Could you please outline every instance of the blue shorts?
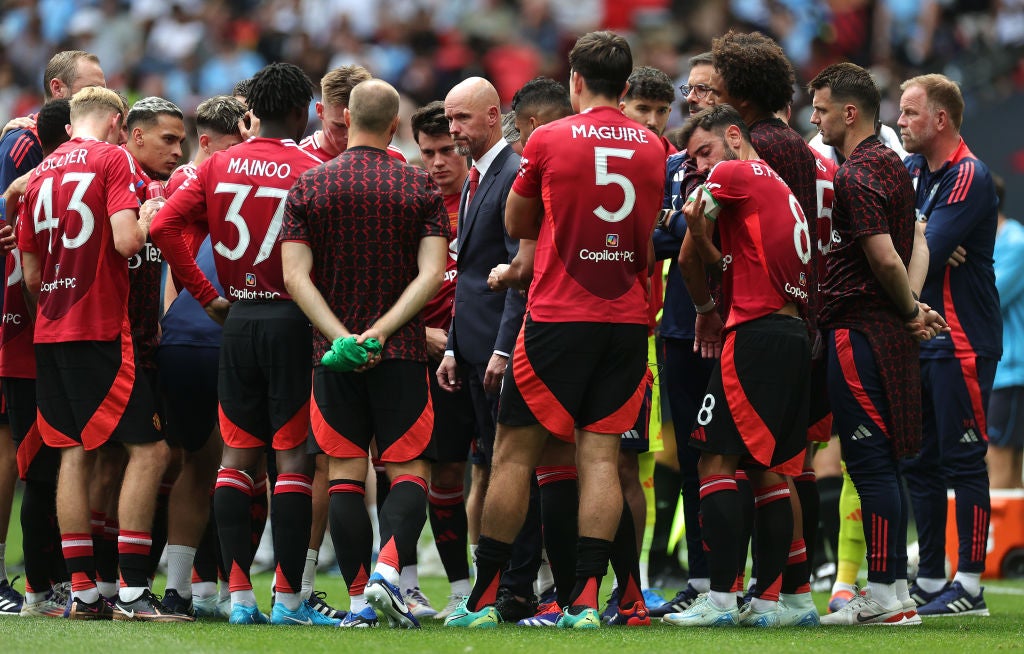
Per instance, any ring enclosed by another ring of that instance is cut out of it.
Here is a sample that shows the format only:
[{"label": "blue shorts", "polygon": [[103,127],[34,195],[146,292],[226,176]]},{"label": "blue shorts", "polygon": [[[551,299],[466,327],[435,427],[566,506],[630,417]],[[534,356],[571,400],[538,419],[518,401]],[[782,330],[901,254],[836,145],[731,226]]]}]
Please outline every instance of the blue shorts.
[{"label": "blue shorts", "polygon": [[1024,449],[1024,386],[1015,386],[992,390],[988,408],[988,432],[990,445],[1011,449],[1020,450]]}]

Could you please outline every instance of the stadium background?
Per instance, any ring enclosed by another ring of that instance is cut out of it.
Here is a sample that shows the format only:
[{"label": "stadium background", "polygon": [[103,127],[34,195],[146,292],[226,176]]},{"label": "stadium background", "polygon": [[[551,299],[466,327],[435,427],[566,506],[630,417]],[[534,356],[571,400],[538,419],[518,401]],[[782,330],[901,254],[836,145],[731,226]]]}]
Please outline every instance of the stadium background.
[{"label": "stadium background", "polygon": [[[1015,131],[1024,99],[1024,0],[572,0],[223,0],[0,0],[0,119],[28,114],[41,102],[41,72],[53,51],[79,48],[99,55],[110,87],[126,90],[132,100],[151,94],[167,97],[189,113],[206,97],[230,91],[234,83],[272,61],[290,61],[304,68],[314,81],[334,66],[358,62],[402,91],[406,118],[419,105],[442,97],[457,82],[473,74],[492,80],[506,104],[517,88],[536,75],[566,78],[566,53],[578,34],[597,28],[611,28],[630,37],[636,63],[653,65],[684,82],[689,57],[709,49],[711,39],[729,29],[760,30],[779,40],[794,64],[798,78],[793,125],[808,131],[808,97],[803,84],[828,63],[845,58],[872,69],[884,90],[883,121],[893,125],[898,114],[898,82],[920,72],[942,72],[962,83],[967,105],[964,133],[974,152],[1008,181],[1008,215],[1024,218],[1024,195],[1013,192],[1024,180],[1024,142],[1005,138],[1008,130]],[[416,153],[406,122],[397,144],[409,155]],[[681,124],[683,113],[676,107],[669,127]]]}]

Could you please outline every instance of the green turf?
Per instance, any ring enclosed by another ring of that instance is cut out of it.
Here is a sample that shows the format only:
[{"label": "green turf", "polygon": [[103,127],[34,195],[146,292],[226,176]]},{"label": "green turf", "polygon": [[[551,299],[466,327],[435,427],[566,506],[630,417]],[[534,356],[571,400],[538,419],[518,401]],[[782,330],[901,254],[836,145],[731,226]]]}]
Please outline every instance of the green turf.
[{"label": "green turf", "polygon": [[[801,654],[809,652],[872,654],[895,651],[904,654],[943,654],[947,652],[979,654],[1024,649],[1024,580],[986,583],[986,601],[993,615],[988,618],[940,618],[926,620],[922,627],[864,627],[801,629],[792,628],[761,631],[734,629],[681,629],[657,623],[648,628],[602,628],[596,632],[574,633],[551,629],[531,629],[505,625],[491,631],[453,630],[428,619],[421,631],[396,631],[385,628],[370,630],[260,626],[234,627],[222,622],[201,621],[192,624],[96,623],[49,619],[0,618],[0,652],[68,652],[72,654],[115,654],[119,652],[166,654],[208,653],[232,654],[236,652],[306,654],[349,652],[356,654],[430,654],[435,653],[488,654],[558,654],[581,651],[649,654],[698,652],[702,654],[755,653],[760,654]],[[328,601],[339,608],[347,608],[347,596],[339,574],[319,574],[317,588],[328,592]],[[449,585],[441,578],[423,578],[423,592],[439,607],[445,604]],[[252,579],[263,610],[269,609],[271,574],[259,574]],[[16,518],[11,525],[7,552],[20,552],[20,530]],[[820,610],[825,609],[826,595],[815,595]],[[164,580],[159,578],[155,587],[162,591]],[[21,498],[16,496],[15,517]],[[21,558],[13,553],[7,561]],[[23,591],[23,580],[15,585]],[[12,577],[19,566],[13,563]]]},{"label": "green turf", "polygon": [[[986,600],[993,614],[990,618],[943,618],[927,620],[921,627],[866,627],[799,629],[791,628],[766,631],[693,629],[687,630],[656,624],[649,628],[606,628],[590,633],[573,633],[550,629],[525,629],[503,624],[491,632],[447,629],[430,620],[421,631],[396,631],[385,628],[361,631],[298,627],[233,627],[221,622],[201,621],[195,624],[95,623],[47,619],[0,618],[0,642],[11,651],[31,651],[45,646],[45,651],[108,654],[112,652],[209,652],[219,654],[238,652],[286,652],[298,654],[345,651],[366,654],[377,652],[396,654],[517,652],[547,654],[583,651],[651,654],[661,652],[676,654],[690,650],[715,654],[746,652],[795,654],[805,652],[908,652],[912,654],[938,654],[942,652],[974,652],[978,654],[1024,648],[1024,582],[989,582]],[[342,583],[338,575],[320,575],[317,584],[344,607]],[[424,578],[424,591],[440,605],[448,590],[444,579]],[[268,598],[269,574],[255,577],[258,598]],[[820,607],[827,598],[823,595],[816,597]]]}]

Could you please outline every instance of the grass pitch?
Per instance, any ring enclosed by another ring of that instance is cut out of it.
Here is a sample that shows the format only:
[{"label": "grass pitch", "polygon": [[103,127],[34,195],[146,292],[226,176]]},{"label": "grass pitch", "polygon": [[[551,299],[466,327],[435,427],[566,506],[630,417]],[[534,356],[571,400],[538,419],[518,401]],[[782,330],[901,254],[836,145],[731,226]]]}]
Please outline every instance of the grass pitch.
[{"label": "grass pitch", "polygon": [[[987,618],[967,617],[931,618],[918,627],[838,627],[811,629],[784,628],[771,630],[720,629],[682,629],[658,623],[646,628],[604,628],[590,632],[569,632],[553,629],[534,629],[505,625],[489,631],[447,629],[435,620],[426,620],[421,630],[409,631],[388,629],[344,630],[321,627],[231,626],[224,622],[200,621],[193,624],[156,624],[113,622],[74,622],[60,619],[0,617],[0,652],[63,652],[71,654],[189,654],[280,653],[291,654],[345,653],[360,654],[556,654],[571,653],[660,654],[728,654],[734,652],[765,654],[802,654],[809,652],[872,654],[895,652],[903,654],[985,654],[1024,649],[1024,580],[986,582],[986,602],[993,616]],[[318,575],[317,588],[328,592],[328,602],[341,609],[348,605],[343,579],[336,573]],[[438,608],[445,605],[448,592],[447,580],[424,577],[422,590]],[[269,612],[271,574],[254,575],[253,581],[262,609]],[[8,537],[8,562],[21,550],[21,533],[15,517]],[[829,597],[823,593],[814,595],[820,611],[824,611]],[[164,579],[158,577],[155,587],[158,594],[164,589]],[[670,596],[678,589],[668,589],[662,594]],[[23,591],[22,580],[15,585]]]}]

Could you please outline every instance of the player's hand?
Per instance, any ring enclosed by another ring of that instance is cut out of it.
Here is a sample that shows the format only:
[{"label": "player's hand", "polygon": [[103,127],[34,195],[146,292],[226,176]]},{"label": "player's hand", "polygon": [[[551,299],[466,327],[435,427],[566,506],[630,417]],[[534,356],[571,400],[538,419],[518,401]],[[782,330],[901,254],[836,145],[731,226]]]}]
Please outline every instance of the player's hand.
[{"label": "player's hand", "polygon": [[509,288],[503,279],[503,274],[510,268],[509,264],[499,264],[493,268],[492,268],[487,279],[487,284],[491,291],[501,291]]},{"label": "player's hand", "polygon": [[440,361],[443,357],[447,342],[447,334],[444,329],[426,327],[426,344],[428,357],[433,361]]},{"label": "player's hand", "polygon": [[461,389],[462,385],[461,379],[459,375],[458,366],[453,356],[443,356],[440,364],[436,372],[436,377],[439,384],[442,389],[449,392],[455,392]]},{"label": "player's hand", "polygon": [[16,238],[13,227],[9,224],[0,223],[1,227],[0,228],[0,252],[5,253],[12,251],[16,248]]},{"label": "player's hand", "polygon": [[703,358],[715,359],[720,357],[722,348],[722,333],[724,326],[722,320],[717,311],[712,311],[705,314],[698,314],[695,323],[694,353],[699,353]]},{"label": "player's hand", "polygon": [[961,246],[957,246],[947,261],[947,265],[951,267],[957,267],[966,261],[966,250]]},{"label": "player's hand", "polygon": [[148,199],[140,206],[139,213],[139,221],[148,224],[151,222],[159,210],[163,207],[166,202],[166,198],[160,197]]},{"label": "player's hand", "polygon": [[30,129],[36,126],[36,121],[28,117],[17,117],[10,120],[3,128],[2,132],[0,132],[0,138],[7,134],[7,132],[19,129]]},{"label": "player's hand", "polygon": [[939,334],[949,332],[950,328],[941,315],[926,304],[919,302],[920,310],[917,316],[914,320],[905,322],[905,327],[914,337],[921,341],[926,341],[935,337]]},{"label": "player's hand", "polygon": [[[372,338],[378,341],[382,350],[387,337],[378,328],[372,327],[371,328],[356,336],[356,344],[362,344]],[[362,372],[370,369],[378,365],[381,360],[381,351],[366,350],[367,358],[366,363],[356,368],[353,372]]]},{"label": "player's hand", "polygon": [[503,377],[507,367],[508,357],[503,356],[495,353],[491,357],[486,368],[483,382],[483,386],[486,393],[493,394],[497,394],[500,390]]},{"label": "player's hand", "polygon": [[706,222],[704,218],[703,186],[697,188],[697,192],[694,201],[686,201],[683,206],[682,211],[687,224],[687,230],[692,234],[694,238],[701,238],[706,236]]},{"label": "player's hand", "polygon": [[238,126],[240,134],[244,140],[254,137],[259,136],[261,122],[251,111],[247,111],[245,115],[238,122]]},{"label": "player's hand", "polygon": [[209,317],[222,326],[226,319],[231,304],[225,297],[219,296],[203,307]]}]

